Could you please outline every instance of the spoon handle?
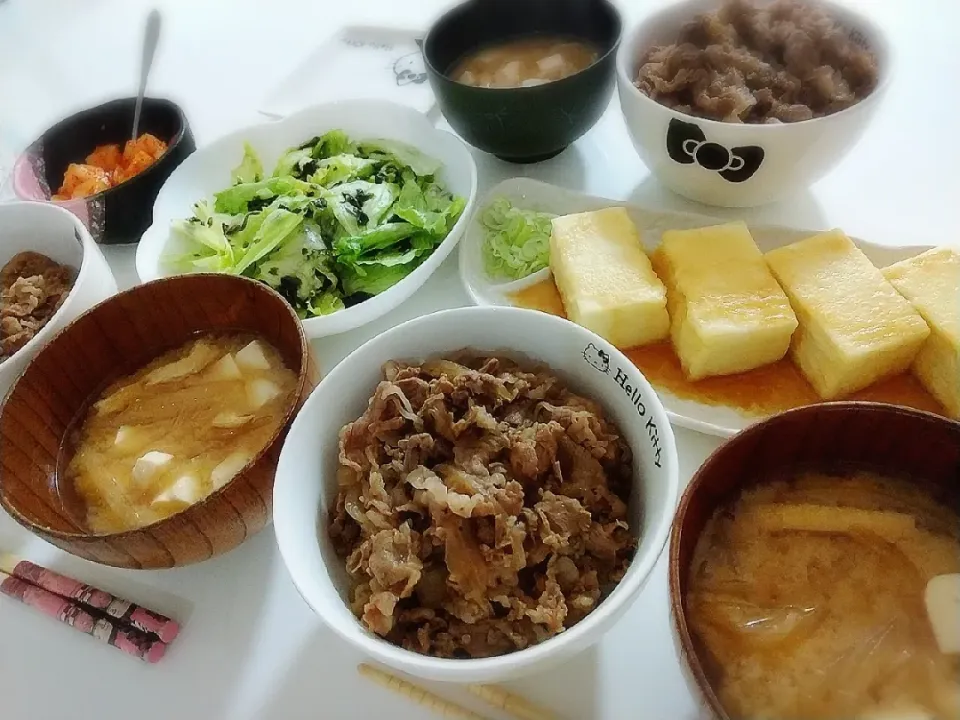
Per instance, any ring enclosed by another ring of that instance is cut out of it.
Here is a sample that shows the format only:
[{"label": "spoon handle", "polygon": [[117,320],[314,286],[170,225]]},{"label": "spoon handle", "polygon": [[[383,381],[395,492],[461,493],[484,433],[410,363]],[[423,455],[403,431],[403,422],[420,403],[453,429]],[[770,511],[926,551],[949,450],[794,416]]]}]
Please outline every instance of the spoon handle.
[{"label": "spoon handle", "polygon": [[142,105],[148,79],[160,33],[161,17],[159,11],[154,9],[148,15],[144,37],[142,58],[141,62],[139,88],[135,108],[132,135],[133,140],[137,139]]}]

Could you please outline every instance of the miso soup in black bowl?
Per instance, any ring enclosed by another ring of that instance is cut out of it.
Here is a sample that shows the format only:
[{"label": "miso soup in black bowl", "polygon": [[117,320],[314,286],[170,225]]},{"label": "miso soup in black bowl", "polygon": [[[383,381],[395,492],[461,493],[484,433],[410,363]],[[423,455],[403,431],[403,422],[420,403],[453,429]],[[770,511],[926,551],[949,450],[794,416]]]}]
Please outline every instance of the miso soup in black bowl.
[{"label": "miso soup in black bowl", "polygon": [[556,155],[594,126],[608,105],[614,85],[616,52],[623,26],[618,12],[608,0],[469,0],[442,15],[428,31],[423,46],[425,64],[438,104],[450,125],[471,145],[511,162],[536,162]]}]

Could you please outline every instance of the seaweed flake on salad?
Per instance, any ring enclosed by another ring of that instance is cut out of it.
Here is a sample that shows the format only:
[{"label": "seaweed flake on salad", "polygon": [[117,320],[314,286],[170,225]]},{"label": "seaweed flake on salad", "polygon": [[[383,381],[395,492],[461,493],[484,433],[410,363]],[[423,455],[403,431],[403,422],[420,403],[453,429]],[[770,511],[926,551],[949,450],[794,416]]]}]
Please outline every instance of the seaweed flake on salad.
[{"label": "seaweed flake on salad", "polygon": [[442,164],[403,142],[382,139],[353,141],[343,131],[333,130],[284,152],[268,177],[254,149],[246,142],[242,161],[231,173],[231,187],[195,204],[192,217],[172,222],[177,251],[164,260],[179,272],[215,272],[242,275],[264,282],[282,294],[302,318],[322,316],[361,302],[390,288],[423,263],[444,240],[464,210],[466,200],[445,190],[436,179]]}]

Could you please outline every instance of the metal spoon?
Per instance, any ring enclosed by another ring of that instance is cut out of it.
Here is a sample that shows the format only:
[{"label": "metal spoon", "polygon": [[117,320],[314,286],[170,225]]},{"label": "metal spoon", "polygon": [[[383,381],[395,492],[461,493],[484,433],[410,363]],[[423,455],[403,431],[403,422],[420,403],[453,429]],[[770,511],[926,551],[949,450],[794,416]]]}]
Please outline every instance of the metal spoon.
[{"label": "metal spoon", "polygon": [[147,83],[160,33],[161,17],[158,9],[153,9],[148,16],[144,36],[142,56],[140,71],[140,79],[138,95],[136,101],[131,139],[135,140],[138,136],[138,131],[143,100]]}]

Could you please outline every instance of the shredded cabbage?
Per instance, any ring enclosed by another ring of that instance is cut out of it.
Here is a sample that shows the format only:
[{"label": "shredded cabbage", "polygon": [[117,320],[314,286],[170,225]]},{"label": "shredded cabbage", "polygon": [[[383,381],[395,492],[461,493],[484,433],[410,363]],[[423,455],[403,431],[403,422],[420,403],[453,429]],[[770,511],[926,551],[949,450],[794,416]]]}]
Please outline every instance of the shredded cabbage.
[{"label": "shredded cabbage", "polygon": [[521,279],[548,266],[552,215],[518,208],[505,198],[497,198],[481,213],[480,222],[484,229],[483,254],[486,273],[495,278]]}]

